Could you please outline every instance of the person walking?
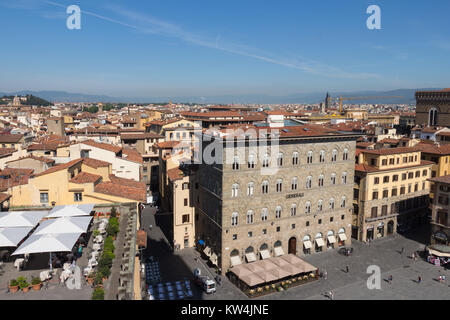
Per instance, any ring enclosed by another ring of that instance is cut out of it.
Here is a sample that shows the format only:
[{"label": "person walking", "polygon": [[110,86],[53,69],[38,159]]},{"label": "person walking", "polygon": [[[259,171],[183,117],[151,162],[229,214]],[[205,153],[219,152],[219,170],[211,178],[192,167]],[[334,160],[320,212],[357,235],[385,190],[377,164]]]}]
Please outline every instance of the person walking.
[{"label": "person walking", "polygon": [[333,300],[334,300],[334,292],[332,289],[330,292],[330,299]]},{"label": "person walking", "polygon": [[323,276],[326,281],[327,278],[327,271],[324,271]]},{"label": "person walking", "polygon": [[393,276],[391,275],[389,275],[388,280],[389,284],[391,284],[393,279]]},{"label": "person walking", "polygon": [[422,280],[421,276],[418,276],[418,284],[420,284]]},{"label": "person walking", "polygon": [[401,250],[401,255],[403,255],[404,251],[404,247],[402,247]]},{"label": "person walking", "polygon": [[350,266],[346,265],[346,273],[349,273],[349,267]]}]

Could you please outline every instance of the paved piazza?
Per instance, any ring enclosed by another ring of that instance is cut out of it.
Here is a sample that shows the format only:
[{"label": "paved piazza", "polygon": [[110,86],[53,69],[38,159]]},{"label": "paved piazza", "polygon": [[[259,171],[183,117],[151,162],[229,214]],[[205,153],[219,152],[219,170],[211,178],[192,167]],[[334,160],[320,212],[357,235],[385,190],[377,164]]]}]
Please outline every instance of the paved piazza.
[{"label": "paved piazza", "polygon": [[[278,299],[297,300],[330,300],[323,293],[333,290],[335,294],[334,300],[351,300],[355,299],[372,300],[393,299],[397,300],[418,299],[450,299],[450,270],[432,265],[421,258],[414,261],[409,257],[413,251],[423,251],[427,235],[425,230],[415,230],[414,239],[400,235],[382,239],[373,242],[369,245],[354,241],[352,245],[354,249],[353,256],[347,257],[339,254],[334,250],[301,258],[317,267],[322,271],[327,270],[327,279],[320,278],[317,282],[313,282],[278,293],[268,295],[250,300]],[[191,278],[194,268],[200,268],[203,274],[215,276],[213,269],[209,268],[203,259],[194,260],[194,256],[199,254],[190,249],[171,254],[168,250],[163,250],[153,247],[148,249],[147,253],[160,260],[162,265],[167,267],[161,268],[163,282]],[[222,277],[222,285],[219,285],[215,294],[209,295],[204,294],[199,290],[195,290],[194,299],[217,300],[247,300],[249,299],[224,277]],[[149,236],[153,245],[166,242],[163,234],[155,222],[153,214],[147,208],[143,221],[144,225],[151,223],[153,227]],[[369,290],[366,283],[369,276],[366,268],[371,265],[376,265],[380,267],[381,273],[381,290]],[[447,283],[439,283],[438,278],[440,274],[446,275]],[[391,285],[387,280],[389,275],[394,277]],[[418,275],[422,277],[422,283],[417,283]],[[347,265],[349,266],[349,273],[344,272]],[[159,217],[155,221],[163,221]]]}]

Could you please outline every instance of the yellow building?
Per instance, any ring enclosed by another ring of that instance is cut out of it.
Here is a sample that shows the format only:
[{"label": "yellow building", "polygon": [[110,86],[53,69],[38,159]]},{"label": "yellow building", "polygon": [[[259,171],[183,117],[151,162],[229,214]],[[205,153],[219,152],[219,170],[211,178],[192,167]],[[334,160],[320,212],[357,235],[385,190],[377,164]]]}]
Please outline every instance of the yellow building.
[{"label": "yellow building", "polygon": [[429,202],[430,183],[426,180],[431,176],[432,162],[421,160],[421,152],[416,148],[401,147],[395,148],[372,150],[361,150],[355,168],[354,207],[352,225],[352,236],[361,241],[371,240],[389,235],[395,234],[399,223],[401,229],[411,227],[425,220]]},{"label": "yellow building", "polygon": [[106,162],[92,159],[77,159],[67,163],[58,165],[38,174],[32,175],[26,184],[15,186],[9,189],[8,192],[12,196],[10,200],[10,207],[32,207],[41,206],[48,207],[56,205],[81,204],[86,203],[104,204],[137,202],[145,202],[146,196],[146,191],[145,184],[131,180],[116,177],[111,174],[111,164]]}]

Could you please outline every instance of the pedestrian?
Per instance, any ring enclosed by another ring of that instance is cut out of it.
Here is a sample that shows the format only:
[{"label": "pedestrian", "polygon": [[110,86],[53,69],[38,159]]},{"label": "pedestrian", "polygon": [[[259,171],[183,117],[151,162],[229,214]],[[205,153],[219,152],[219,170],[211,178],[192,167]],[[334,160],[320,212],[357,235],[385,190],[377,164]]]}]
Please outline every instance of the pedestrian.
[{"label": "pedestrian", "polygon": [[346,273],[349,273],[349,266],[347,264],[346,269]]},{"label": "pedestrian", "polygon": [[442,281],[444,284],[446,279],[445,275],[442,275]]},{"label": "pedestrian", "polygon": [[327,271],[324,271],[323,275],[325,280],[327,279]]},{"label": "pedestrian", "polygon": [[422,280],[421,276],[418,276],[418,283],[420,284]]},{"label": "pedestrian", "polygon": [[401,252],[402,256],[404,252],[404,247],[402,247]]},{"label": "pedestrian", "polygon": [[332,289],[329,294],[330,295],[330,299],[333,300],[334,300],[334,293]]},{"label": "pedestrian", "polygon": [[391,275],[389,275],[388,280],[389,284],[391,284],[393,279],[393,276]]}]

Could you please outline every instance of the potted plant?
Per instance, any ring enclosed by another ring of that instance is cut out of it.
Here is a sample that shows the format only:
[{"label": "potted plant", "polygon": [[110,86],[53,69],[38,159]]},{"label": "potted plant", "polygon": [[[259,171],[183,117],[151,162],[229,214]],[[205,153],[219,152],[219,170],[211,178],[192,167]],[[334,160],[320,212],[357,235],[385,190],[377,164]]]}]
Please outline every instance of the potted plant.
[{"label": "potted plant", "polygon": [[99,287],[103,288],[103,281],[102,274],[99,272],[97,272],[94,280],[94,285],[95,287]]},{"label": "potted plant", "polygon": [[30,287],[30,285],[25,277],[21,276],[22,277],[18,277],[17,279],[19,286],[19,288],[25,292],[28,292]]},{"label": "potted plant", "polygon": [[88,284],[92,285],[94,281],[95,277],[95,273],[93,272],[91,272],[87,277]]},{"label": "potted plant", "polygon": [[92,296],[92,300],[104,300],[104,289],[101,287],[96,287],[93,292]]},{"label": "potted plant", "polygon": [[32,277],[32,281],[31,282],[33,290],[37,291],[40,290],[41,286],[41,282],[40,278],[36,277]]},{"label": "potted plant", "polygon": [[117,211],[115,207],[112,207],[111,210],[110,214],[111,218],[113,218],[117,216]]},{"label": "potted plant", "polygon": [[10,292],[13,293],[17,292],[19,288],[19,284],[17,280],[16,279],[12,279],[10,282],[9,287]]}]

